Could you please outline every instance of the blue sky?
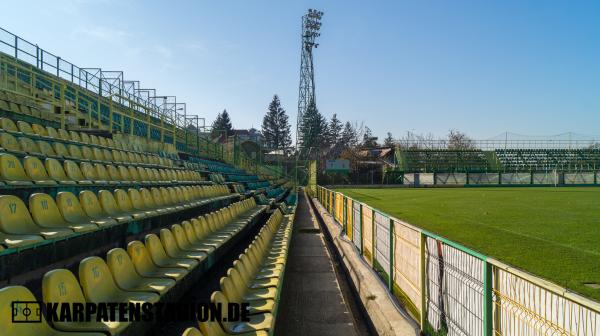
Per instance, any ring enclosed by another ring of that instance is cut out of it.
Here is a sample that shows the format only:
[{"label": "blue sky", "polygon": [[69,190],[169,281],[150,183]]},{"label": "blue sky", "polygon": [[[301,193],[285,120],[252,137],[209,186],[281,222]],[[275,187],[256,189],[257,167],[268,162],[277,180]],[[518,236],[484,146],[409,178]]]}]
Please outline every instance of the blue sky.
[{"label": "blue sky", "polygon": [[475,138],[486,139],[505,131],[535,135],[550,135],[569,131],[586,134],[600,134],[600,2],[585,1],[357,1],[224,1],[54,0],[50,1],[6,1],[0,13],[0,26],[81,67],[99,67],[105,70],[124,70],[126,79],[141,81],[144,87],[157,89],[159,95],[177,95],[178,101],[187,103],[188,111],[212,121],[218,112],[227,107],[236,128],[260,127],[263,114],[274,93],[279,94],[295,129],[300,61],[300,17],[310,7],[324,11],[322,34],[315,54],[317,101],[320,111],[328,118],[335,112],[343,120],[364,122],[382,138],[388,130],[398,137],[408,131],[444,136],[451,127],[461,130]]}]

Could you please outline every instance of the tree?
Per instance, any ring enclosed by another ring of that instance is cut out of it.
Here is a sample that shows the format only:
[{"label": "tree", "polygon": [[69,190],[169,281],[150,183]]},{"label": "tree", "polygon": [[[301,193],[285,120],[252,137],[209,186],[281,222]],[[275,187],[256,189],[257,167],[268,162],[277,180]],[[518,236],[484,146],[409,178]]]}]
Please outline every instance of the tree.
[{"label": "tree", "polygon": [[311,102],[303,116],[299,131],[302,137],[302,142],[301,144],[306,154],[310,148],[320,149],[324,147],[327,128],[327,123],[325,119],[318,110],[314,102]]},{"label": "tree", "polygon": [[223,112],[218,114],[215,120],[212,125],[212,130],[211,137],[214,138],[222,136],[225,134],[229,136],[234,134],[232,124],[228,113],[225,108]]},{"label": "tree", "polygon": [[333,114],[333,115],[329,123],[328,130],[328,139],[327,139],[330,145],[336,145],[340,142],[343,128],[344,127],[341,121],[337,118],[337,114]]},{"label": "tree", "polygon": [[263,119],[262,128],[262,134],[264,138],[266,146],[273,149],[283,149],[287,150],[291,145],[291,137],[289,119],[285,111],[282,107],[278,96],[275,94],[272,101],[269,105],[268,110]]},{"label": "tree", "polygon": [[371,130],[368,126],[365,126],[364,130],[363,139],[361,145],[364,147],[376,147],[378,146],[377,141],[377,137],[374,137]]},{"label": "tree", "polygon": [[391,132],[387,132],[387,135],[385,139],[384,140],[384,146],[391,147],[395,146],[395,142],[394,140]]},{"label": "tree", "polygon": [[356,142],[357,136],[356,131],[355,129],[350,122],[346,122],[343,129],[341,133],[341,137],[340,141],[344,144],[345,147],[355,147],[357,144],[357,140]]},{"label": "tree", "polygon": [[461,132],[455,129],[450,129],[448,136],[448,149],[473,149],[476,147],[474,141],[464,133]]}]

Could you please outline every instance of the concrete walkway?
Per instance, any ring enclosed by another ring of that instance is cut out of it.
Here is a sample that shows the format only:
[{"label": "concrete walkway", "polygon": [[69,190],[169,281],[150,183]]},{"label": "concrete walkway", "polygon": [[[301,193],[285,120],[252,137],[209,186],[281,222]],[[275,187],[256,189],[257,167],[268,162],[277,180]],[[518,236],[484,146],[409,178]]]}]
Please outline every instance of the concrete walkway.
[{"label": "concrete walkway", "polygon": [[303,193],[299,193],[298,206],[295,218],[294,229],[286,267],[283,289],[275,329],[277,335],[293,336],[298,335],[317,335],[321,336],[334,335],[350,336],[355,335],[368,335],[368,329],[364,321],[356,315],[353,301],[348,303],[344,296],[347,290],[347,284],[339,282],[335,272],[334,265],[314,214],[308,202]]}]

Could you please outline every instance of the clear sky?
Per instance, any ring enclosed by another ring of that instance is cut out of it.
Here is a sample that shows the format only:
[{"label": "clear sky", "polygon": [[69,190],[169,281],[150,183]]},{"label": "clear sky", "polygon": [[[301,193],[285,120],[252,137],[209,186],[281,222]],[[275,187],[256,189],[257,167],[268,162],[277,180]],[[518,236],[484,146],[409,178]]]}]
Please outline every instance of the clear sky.
[{"label": "clear sky", "polygon": [[258,1],[207,1],[77,0],[3,1],[0,13],[0,26],[81,67],[99,67],[105,70],[124,70],[126,80],[140,80],[144,88],[156,88],[159,95],[176,95],[179,102],[187,102],[188,113],[197,114],[212,121],[217,113],[226,107],[236,128],[260,127],[262,117],[274,93],[279,94],[295,129],[300,63],[300,18],[310,7],[325,11],[319,49],[315,52],[317,104],[326,118],[337,112],[340,119],[367,123],[381,139],[388,130],[398,137],[408,131],[444,136],[451,127],[461,130],[476,138],[486,139],[505,131],[535,135],[549,135],[570,131],[586,134],[600,134],[600,1],[451,1]]}]

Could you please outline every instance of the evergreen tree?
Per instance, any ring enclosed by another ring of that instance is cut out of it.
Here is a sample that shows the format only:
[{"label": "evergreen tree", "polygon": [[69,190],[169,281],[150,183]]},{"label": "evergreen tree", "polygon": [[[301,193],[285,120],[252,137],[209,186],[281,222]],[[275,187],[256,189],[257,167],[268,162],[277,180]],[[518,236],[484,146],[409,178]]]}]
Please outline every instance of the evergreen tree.
[{"label": "evergreen tree", "polygon": [[229,136],[234,134],[232,124],[228,113],[225,108],[223,112],[218,114],[215,120],[212,125],[212,138],[223,136],[225,134]]},{"label": "evergreen tree", "polygon": [[393,137],[391,132],[387,132],[387,135],[385,139],[384,140],[384,146],[393,147],[395,144]]},{"label": "evergreen tree", "polygon": [[377,142],[377,138],[373,136],[371,129],[367,126],[365,126],[365,128],[363,136],[363,140],[361,145],[365,147],[376,147],[378,146]]},{"label": "evergreen tree", "polygon": [[328,141],[330,145],[337,145],[341,140],[343,125],[339,119],[338,119],[336,114],[333,114],[333,115],[329,123],[328,130]]},{"label": "evergreen tree", "polygon": [[303,116],[299,131],[302,136],[302,146],[307,153],[310,148],[315,147],[317,150],[324,147],[326,140],[325,142],[327,127],[327,123],[324,117],[320,113],[313,101],[308,107]]},{"label": "evergreen tree", "polygon": [[343,129],[341,133],[341,140],[340,140],[344,145],[346,147],[353,147],[357,145],[356,141],[357,135],[356,136],[356,131],[350,122],[346,122]]},{"label": "evergreen tree", "polygon": [[291,136],[290,129],[291,127],[289,123],[288,117],[285,111],[282,107],[278,96],[274,95],[273,99],[268,108],[268,110],[263,119],[262,128],[262,133],[264,138],[265,144],[268,148],[279,149],[288,149],[291,145]]}]

